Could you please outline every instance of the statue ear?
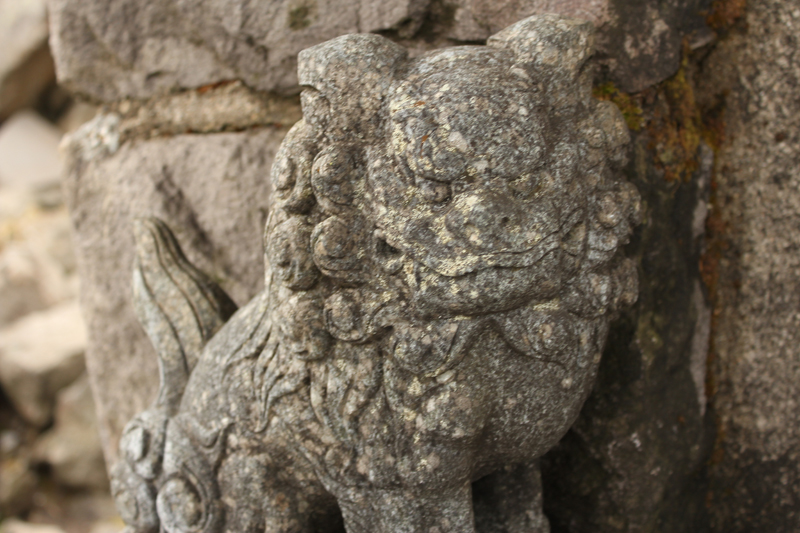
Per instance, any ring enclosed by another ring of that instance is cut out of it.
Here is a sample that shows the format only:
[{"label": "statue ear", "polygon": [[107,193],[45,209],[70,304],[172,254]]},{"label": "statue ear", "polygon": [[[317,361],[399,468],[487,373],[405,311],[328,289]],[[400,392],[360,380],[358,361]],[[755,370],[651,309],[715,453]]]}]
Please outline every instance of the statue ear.
[{"label": "statue ear", "polygon": [[373,75],[392,76],[397,67],[407,56],[406,49],[381,36],[373,34],[349,34],[322,43],[301,51],[298,55],[298,78],[301,86],[311,86],[322,92],[333,90],[341,90],[352,84],[363,84],[368,81],[374,83],[378,80],[369,80]]},{"label": "statue ear", "polygon": [[[305,117],[310,124],[325,123],[328,136],[355,130],[367,133],[377,116],[381,104],[391,87],[394,80],[395,73],[408,57],[406,49],[380,36],[372,34],[353,34],[340,37],[301,51],[298,56],[298,77],[301,85],[315,89],[328,103],[330,108],[328,120],[312,120],[319,117]],[[304,107],[304,115],[316,112]]]},{"label": "statue ear", "polygon": [[518,22],[489,38],[487,42],[488,46],[509,51],[513,54],[516,63],[524,65],[538,72],[547,72],[558,71],[572,80],[576,79],[586,61],[594,52],[594,27],[590,22],[558,16],[553,13],[530,17]]},{"label": "statue ear", "polygon": [[578,104],[591,105],[591,78],[588,71],[583,67],[594,52],[594,26],[589,22],[547,14],[524,19],[489,38],[487,45],[494,48],[507,51],[513,54],[514,62],[525,69],[541,86],[545,91],[551,108],[557,114],[568,112]]}]

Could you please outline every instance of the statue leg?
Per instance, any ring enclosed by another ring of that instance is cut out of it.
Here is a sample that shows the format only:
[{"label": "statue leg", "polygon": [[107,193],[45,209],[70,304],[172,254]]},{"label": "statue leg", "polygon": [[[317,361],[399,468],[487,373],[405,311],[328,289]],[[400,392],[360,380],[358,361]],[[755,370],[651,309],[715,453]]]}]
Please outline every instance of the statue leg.
[{"label": "statue leg", "polygon": [[[255,454],[240,450],[223,459],[218,470],[219,497],[225,508],[225,527],[219,530],[240,533],[342,533],[342,527],[335,499],[314,479],[312,471],[303,462],[295,462],[290,473],[282,466],[275,467],[275,463],[286,463],[290,460],[286,457],[271,458],[267,453]],[[296,480],[303,479],[303,483],[290,481],[291,476]]]},{"label": "statue leg", "polygon": [[380,490],[364,491],[345,501],[339,501],[347,533],[475,533],[472,503],[471,484],[467,482],[455,487],[444,488],[435,491],[405,490],[401,489],[390,491]]},{"label": "statue leg", "polygon": [[542,491],[540,467],[538,460],[506,467],[483,478],[474,484],[475,500],[475,513],[478,533],[501,531],[509,533],[550,533],[549,522],[542,509]]}]

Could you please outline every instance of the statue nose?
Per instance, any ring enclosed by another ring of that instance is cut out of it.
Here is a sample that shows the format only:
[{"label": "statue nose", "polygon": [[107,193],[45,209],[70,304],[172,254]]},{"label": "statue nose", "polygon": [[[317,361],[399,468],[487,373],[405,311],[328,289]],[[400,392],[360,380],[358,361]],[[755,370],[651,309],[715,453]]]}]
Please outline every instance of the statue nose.
[{"label": "statue nose", "polygon": [[519,246],[523,231],[524,215],[512,196],[503,192],[490,190],[458,195],[454,200],[445,219],[447,230],[472,248],[482,252],[502,251]]}]

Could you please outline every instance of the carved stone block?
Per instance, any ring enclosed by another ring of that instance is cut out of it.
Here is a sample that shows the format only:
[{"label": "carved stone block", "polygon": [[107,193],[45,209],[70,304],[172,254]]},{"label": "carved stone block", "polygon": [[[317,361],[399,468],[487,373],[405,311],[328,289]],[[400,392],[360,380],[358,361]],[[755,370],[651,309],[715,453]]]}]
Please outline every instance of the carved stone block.
[{"label": "carved stone block", "polygon": [[160,357],[162,389],[153,407],[134,418],[124,432],[112,485],[125,521],[138,532],[319,532],[388,533],[496,531],[546,533],[537,460],[569,429],[591,389],[613,312],[637,299],[636,267],[619,251],[640,217],[640,200],[635,188],[620,177],[629,134],[617,107],[593,100],[586,61],[593,52],[592,24],[552,16],[525,19],[490,38],[487,45],[441,49],[410,60],[404,49],[377,35],[349,35],[309,48],[298,56],[304,118],[288,133],[271,168],[275,202],[266,227],[266,288],[239,311],[213,281],[188,263],[166,225],[152,218],[138,222],[134,291],[138,314]]}]

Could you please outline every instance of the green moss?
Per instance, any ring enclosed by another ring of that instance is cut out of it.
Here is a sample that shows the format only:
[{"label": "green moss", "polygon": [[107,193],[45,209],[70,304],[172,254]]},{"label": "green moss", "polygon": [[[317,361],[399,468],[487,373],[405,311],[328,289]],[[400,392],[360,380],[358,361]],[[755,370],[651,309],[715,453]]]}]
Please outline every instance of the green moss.
[{"label": "green moss", "polygon": [[311,7],[307,5],[302,5],[290,10],[288,14],[288,24],[289,28],[296,31],[304,29],[311,25]]},{"label": "green moss", "polygon": [[638,104],[635,98],[621,91],[611,82],[609,82],[594,87],[593,92],[596,99],[613,102],[621,111],[630,130],[635,131],[640,131],[644,124],[643,113],[642,109]]},{"label": "green moss", "polygon": [[686,55],[678,72],[657,87],[655,98],[657,102],[647,128],[651,138],[651,146],[655,151],[656,164],[665,171],[665,179],[688,181],[698,166],[697,155],[702,133],[699,111],[696,102],[693,89],[686,75],[688,60]]},{"label": "green moss", "polygon": [[664,345],[664,341],[660,334],[663,327],[664,319],[653,312],[646,312],[639,316],[636,331],[636,339],[642,358],[643,370],[648,370],[657,358],[661,349]]}]

